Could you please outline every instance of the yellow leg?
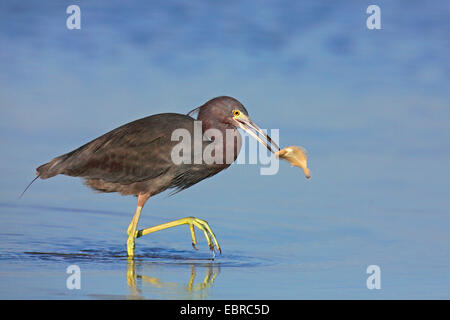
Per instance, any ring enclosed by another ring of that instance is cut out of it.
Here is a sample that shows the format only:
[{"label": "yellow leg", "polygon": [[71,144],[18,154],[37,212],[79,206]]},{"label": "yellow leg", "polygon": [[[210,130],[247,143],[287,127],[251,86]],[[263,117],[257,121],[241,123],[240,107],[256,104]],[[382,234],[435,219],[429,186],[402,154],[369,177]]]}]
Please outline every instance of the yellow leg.
[{"label": "yellow leg", "polygon": [[135,237],[137,226],[140,216],[142,210],[142,206],[137,206],[137,209],[127,230],[128,237],[127,244],[127,251],[129,259],[134,257],[135,245]]},{"label": "yellow leg", "polygon": [[135,233],[135,237],[138,238],[147,234],[166,229],[185,224],[188,224],[189,226],[192,239],[192,246],[196,249],[195,245],[197,243],[195,235],[194,226],[195,226],[204,232],[205,237],[211,250],[214,250],[214,244],[216,248],[221,254],[221,249],[215,236],[213,232],[207,222],[203,220],[193,217],[187,217],[183,218],[156,226],[140,230]]}]

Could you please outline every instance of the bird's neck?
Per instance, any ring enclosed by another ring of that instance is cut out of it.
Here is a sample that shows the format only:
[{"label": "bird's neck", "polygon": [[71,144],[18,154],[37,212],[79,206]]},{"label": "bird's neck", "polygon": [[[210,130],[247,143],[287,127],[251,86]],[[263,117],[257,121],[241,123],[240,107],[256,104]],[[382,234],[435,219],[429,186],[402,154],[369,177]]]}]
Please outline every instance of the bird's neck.
[{"label": "bird's neck", "polygon": [[228,166],[235,161],[240,151],[242,143],[242,139],[240,134],[238,130],[233,125],[221,122],[214,121],[208,120],[202,120],[202,127],[203,135],[212,140],[213,140],[217,150],[221,151],[222,155],[222,164]]}]

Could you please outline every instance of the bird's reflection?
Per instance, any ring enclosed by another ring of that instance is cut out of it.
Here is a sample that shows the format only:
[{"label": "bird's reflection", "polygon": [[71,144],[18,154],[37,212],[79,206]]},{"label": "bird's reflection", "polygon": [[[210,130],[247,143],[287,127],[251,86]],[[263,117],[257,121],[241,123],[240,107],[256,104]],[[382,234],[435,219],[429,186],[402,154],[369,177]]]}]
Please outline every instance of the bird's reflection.
[{"label": "bird's reflection", "polygon": [[[151,264],[130,259],[127,262],[127,283],[132,294],[131,298],[141,298],[145,297],[145,288],[158,289],[158,294],[164,296],[164,297],[173,296],[181,297],[183,299],[203,299],[207,297],[208,292],[206,289],[212,286],[215,280],[220,273],[220,269],[218,265],[211,262],[206,264],[197,265],[192,263],[184,265],[190,268],[190,272],[186,272],[187,281],[174,282],[162,281],[160,278],[143,274],[142,267],[153,265]],[[200,271],[205,270],[206,274],[201,281],[195,281],[198,270]]]}]

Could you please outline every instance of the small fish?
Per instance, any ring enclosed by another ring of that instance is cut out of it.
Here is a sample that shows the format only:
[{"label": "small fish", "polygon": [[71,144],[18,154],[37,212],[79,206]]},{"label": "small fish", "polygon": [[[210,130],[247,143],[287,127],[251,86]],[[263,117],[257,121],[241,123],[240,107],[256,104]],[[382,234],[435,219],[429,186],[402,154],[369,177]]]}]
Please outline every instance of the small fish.
[{"label": "small fish", "polygon": [[289,162],[291,166],[295,166],[299,167],[303,170],[305,175],[307,179],[311,178],[310,170],[307,167],[307,159],[308,155],[306,150],[304,148],[295,146],[291,146],[284,148],[275,153],[276,158],[281,158]]}]

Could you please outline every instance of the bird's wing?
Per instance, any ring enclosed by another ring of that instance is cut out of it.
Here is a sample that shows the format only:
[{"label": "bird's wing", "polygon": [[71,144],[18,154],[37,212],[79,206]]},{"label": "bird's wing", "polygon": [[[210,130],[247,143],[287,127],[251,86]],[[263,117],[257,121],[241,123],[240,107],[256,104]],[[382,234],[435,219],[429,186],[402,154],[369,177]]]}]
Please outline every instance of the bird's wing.
[{"label": "bird's wing", "polygon": [[[152,140],[147,140],[140,137],[128,141],[115,140],[117,141],[109,141],[95,151],[89,149],[85,150],[69,161],[68,165],[64,173],[73,176],[78,176],[91,179],[101,179],[108,182],[113,182],[126,184],[155,178],[166,172],[170,167],[170,160],[161,155],[161,147],[165,149],[164,143],[166,140],[163,135]],[[126,140],[126,137],[122,137]]]},{"label": "bird's wing", "polygon": [[57,170],[56,174],[60,173],[66,175],[82,177],[88,179],[101,179],[108,182],[126,184],[153,179],[167,172],[173,165],[171,158],[172,148],[179,142],[170,140],[172,132],[175,128],[192,126],[192,118],[183,115],[169,114],[162,114],[141,119],[122,126],[98,138],[75,150],[52,160],[48,165],[54,164],[52,170]]}]

